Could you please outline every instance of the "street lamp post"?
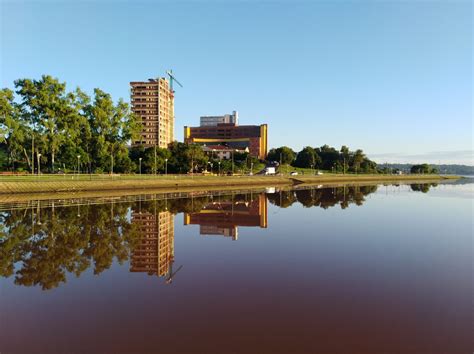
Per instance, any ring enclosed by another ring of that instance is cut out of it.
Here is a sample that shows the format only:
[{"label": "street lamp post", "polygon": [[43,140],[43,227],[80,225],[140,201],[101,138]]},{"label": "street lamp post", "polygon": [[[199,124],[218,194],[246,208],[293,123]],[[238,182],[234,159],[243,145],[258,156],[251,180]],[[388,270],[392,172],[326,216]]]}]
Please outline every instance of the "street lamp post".
[{"label": "street lamp post", "polygon": [[142,159],[140,156],[139,161],[139,173],[141,177],[141,165]]},{"label": "street lamp post", "polygon": [[41,153],[37,153],[37,157],[38,169],[38,177],[40,174],[40,159],[42,155]]},{"label": "street lamp post", "polygon": [[167,164],[168,160],[166,157],[165,162],[165,175],[167,175]]},{"label": "street lamp post", "polygon": [[251,170],[250,175],[253,175],[253,162],[251,162]]},{"label": "street lamp post", "polygon": [[232,150],[232,175],[234,175],[234,150]]},{"label": "street lamp post", "polygon": [[220,177],[221,173],[221,169],[220,171],[221,161],[218,161],[218,173]]},{"label": "street lamp post", "polygon": [[77,165],[77,174],[79,177],[80,171],[80,159],[81,155],[77,155],[77,162],[78,160]]},{"label": "street lamp post", "polygon": [[32,175],[34,175],[34,135],[32,135],[32,142],[31,157],[32,171]]}]

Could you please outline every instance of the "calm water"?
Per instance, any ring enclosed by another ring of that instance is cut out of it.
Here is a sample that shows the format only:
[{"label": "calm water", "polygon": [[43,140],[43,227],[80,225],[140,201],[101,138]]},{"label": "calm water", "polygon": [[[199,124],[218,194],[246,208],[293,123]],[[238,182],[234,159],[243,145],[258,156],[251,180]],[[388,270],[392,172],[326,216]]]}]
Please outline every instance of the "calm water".
[{"label": "calm water", "polygon": [[29,202],[23,205],[3,205],[0,214],[0,353],[7,353],[311,353],[472,353],[473,219],[474,184],[469,184],[373,186],[242,193],[174,199],[169,196],[145,196],[107,201],[85,200]]}]

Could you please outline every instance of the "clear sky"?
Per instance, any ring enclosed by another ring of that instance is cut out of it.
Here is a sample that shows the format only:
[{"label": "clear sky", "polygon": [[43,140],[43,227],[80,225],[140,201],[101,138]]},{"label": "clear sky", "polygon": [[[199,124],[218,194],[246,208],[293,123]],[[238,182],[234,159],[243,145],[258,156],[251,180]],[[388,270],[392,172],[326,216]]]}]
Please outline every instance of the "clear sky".
[{"label": "clear sky", "polygon": [[198,125],[200,115],[226,114],[238,109],[240,124],[269,124],[269,147],[287,145],[297,150],[307,145],[315,147],[327,144],[337,147],[348,145],[351,149],[361,148],[378,162],[452,162],[473,164],[473,76],[473,6],[471,1],[230,1],[41,1],[1,0],[1,86],[13,88],[13,80],[20,78],[38,78],[43,74],[50,74],[68,83],[70,90],[79,86],[90,94],[95,86],[129,102],[129,83],[163,75],[171,68],[185,88],[176,88],[176,138],[182,141],[184,125]]}]

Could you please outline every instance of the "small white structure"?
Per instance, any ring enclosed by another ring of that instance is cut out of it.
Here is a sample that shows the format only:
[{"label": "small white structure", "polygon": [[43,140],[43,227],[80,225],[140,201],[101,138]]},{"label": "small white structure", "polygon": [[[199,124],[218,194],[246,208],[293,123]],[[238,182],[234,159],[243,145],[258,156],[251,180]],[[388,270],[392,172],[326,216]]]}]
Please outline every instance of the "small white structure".
[{"label": "small white structure", "polygon": [[204,145],[202,147],[203,151],[211,157],[213,158],[217,157],[220,160],[229,160],[232,158],[232,154],[235,153],[249,153],[249,150],[247,146],[245,149],[237,149],[221,145],[212,145],[208,146]]},{"label": "small white structure", "polygon": [[275,167],[266,167],[265,170],[265,175],[274,175],[276,174],[276,170]]}]

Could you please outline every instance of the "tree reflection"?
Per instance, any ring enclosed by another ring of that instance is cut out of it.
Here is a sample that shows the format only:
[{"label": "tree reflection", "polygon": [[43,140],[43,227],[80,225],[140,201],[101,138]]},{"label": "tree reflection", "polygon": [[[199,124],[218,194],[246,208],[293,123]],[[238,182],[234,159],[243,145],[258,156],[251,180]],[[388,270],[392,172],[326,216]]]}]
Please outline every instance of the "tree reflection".
[{"label": "tree reflection", "polygon": [[426,183],[422,184],[410,184],[411,190],[420,192],[425,193],[427,193],[430,189],[431,187],[435,187],[439,185],[436,183]]},{"label": "tree reflection", "polygon": [[[38,208],[22,210],[14,210],[2,213],[2,228],[0,238],[0,254],[1,262],[0,275],[7,277],[15,275],[15,284],[29,286],[38,285],[45,289],[51,289],[66,281],[66,273],[71,273],[78,276],[93,265],[94,274],[98,274],[110,267],[114,259],[121,263],[128,259],[129,250],[139,237],[126,216],[130,206],[123,204],[104,204],[100,205],[84,205],[76,207],[46,208]],[[18,268],[15,272],[15,264]]]},{"label": "tree reflection", "polygon": [[297,201],[305,207],[320,207],[326,209],[339,205],[340,205],[343,210],[353,203],[357,205],[362,205],[365,200],[365,196],[376,191],[378,186],[372,185],[370,186],[350,186],[316,189],[307,189],[284,191],[268,195],[268,198],[271,203],[277,206],[285,208],[290,206]]}]

